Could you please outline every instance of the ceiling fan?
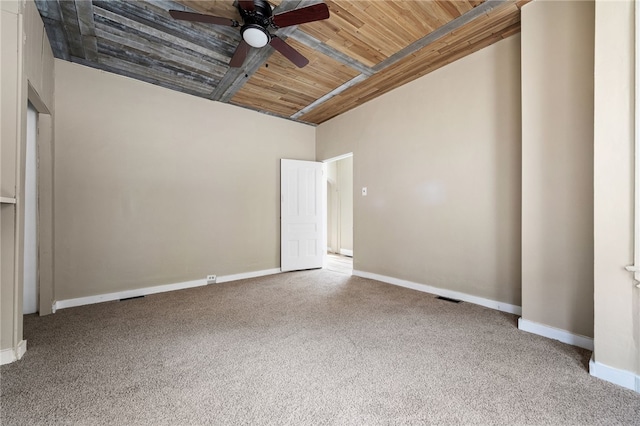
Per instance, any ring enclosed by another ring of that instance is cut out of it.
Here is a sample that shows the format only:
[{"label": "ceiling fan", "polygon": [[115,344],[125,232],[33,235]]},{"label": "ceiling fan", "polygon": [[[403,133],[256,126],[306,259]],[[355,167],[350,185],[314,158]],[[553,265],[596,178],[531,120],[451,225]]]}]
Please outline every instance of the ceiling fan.
[{"label": "ceiling fan", "polygon": [[235,27],[240,27],[242,39],[231,59],[229,66],[238,68],[242,66],[251,47],[261,48],[269,44],[298,67],[302,68],[310,61],[280,38],[270,33],[268,28],[277,29],[325,19],[329,18],[329,10],[326,4],[320,3],[279,14],[273,15],[271,6],[266,0],[237,0],[237,6],[243,21],[242,25],[237,21],[232,19],[209,15],[175,10],[169,10],[169,14],[175,19]]}]

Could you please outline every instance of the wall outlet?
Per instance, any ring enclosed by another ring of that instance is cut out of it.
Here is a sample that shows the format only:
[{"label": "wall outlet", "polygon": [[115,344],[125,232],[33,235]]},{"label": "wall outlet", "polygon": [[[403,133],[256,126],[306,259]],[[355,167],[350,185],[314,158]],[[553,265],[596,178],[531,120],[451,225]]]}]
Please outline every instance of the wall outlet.
[{"label": "wall outlet", "polygon": [[217,276],[215,275],[207,275],[206,280],[207,280],[207,284],[212,284],[216,283]]}]

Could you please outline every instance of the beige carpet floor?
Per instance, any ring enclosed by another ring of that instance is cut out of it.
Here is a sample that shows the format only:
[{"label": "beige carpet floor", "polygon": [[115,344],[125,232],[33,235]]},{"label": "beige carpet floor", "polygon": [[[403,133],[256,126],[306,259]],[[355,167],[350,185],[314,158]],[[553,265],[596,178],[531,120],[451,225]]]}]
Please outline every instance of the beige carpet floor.
[{"label": "beige carpet floor", "polygon": [[284,274],[65,310],[46,317],[26,316],[24,332],[29,348],[23,360],[1,367],[1,425],[68,424],[173,424],[293,424],[297,425],[396,424],[640,424],[640,395],[589,376],[587,369],[590,352],[517,330],[515,316],[465,303],[453,304],[423,293],[329,271],[316,270]]}]

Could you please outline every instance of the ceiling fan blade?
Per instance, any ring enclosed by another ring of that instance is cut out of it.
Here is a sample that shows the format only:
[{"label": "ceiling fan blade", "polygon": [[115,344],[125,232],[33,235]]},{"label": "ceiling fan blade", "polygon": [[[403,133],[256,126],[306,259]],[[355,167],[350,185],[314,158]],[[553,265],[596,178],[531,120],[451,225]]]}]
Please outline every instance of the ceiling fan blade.
[{"label": "ceiling fan blade", "polygon": [[284,56],[298,67],[301,68],[305,66],[309,63],[309,60],[288,44],[284,41],[278,37],[272,36],[270,44],[278,51]]},{"label": "ceiling fan blade", "polygon": [[320,3],[280,14],[273,16],[273,23],[280,28],[326,19],[330,16],[328,7],[325,3]]},{"label": "ceiling fan blade", "polygon": [[229,64],[230,67],[237,68],[242,67],[248,54],[250,47],[243,39],[236,49],[232,58]]},{"label": "ceiling fan blade", "polygon": [[208,23],[218,25],[235,27],[240,26],[238,22],[232,19],[214,16],[176,10],[169,10],[169,14],[175,19],[196,22]]},{"label": "ceiling fan blade", "polygon": [[246,11],[253,11],[255,8],[254,1],[252,0],[238,0],[238,3],[241,8]]}]

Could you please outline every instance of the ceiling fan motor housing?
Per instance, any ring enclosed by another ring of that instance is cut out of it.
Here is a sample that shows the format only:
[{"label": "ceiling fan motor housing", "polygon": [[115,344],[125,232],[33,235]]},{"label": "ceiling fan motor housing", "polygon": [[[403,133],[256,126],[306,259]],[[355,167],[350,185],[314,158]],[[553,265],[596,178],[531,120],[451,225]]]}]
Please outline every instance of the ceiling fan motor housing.
[{"label": "ceiling fan motor housing", "polygon": [[244,40],[250,45],[257,48],[263,47],[270,42],[271,36],[267,29],[271,24],[272,10],[270,4],[263,0],[254,0],[254,10],[246,10],[238,6],[238,8],[245,24],[241,27],[241,34]]}]

